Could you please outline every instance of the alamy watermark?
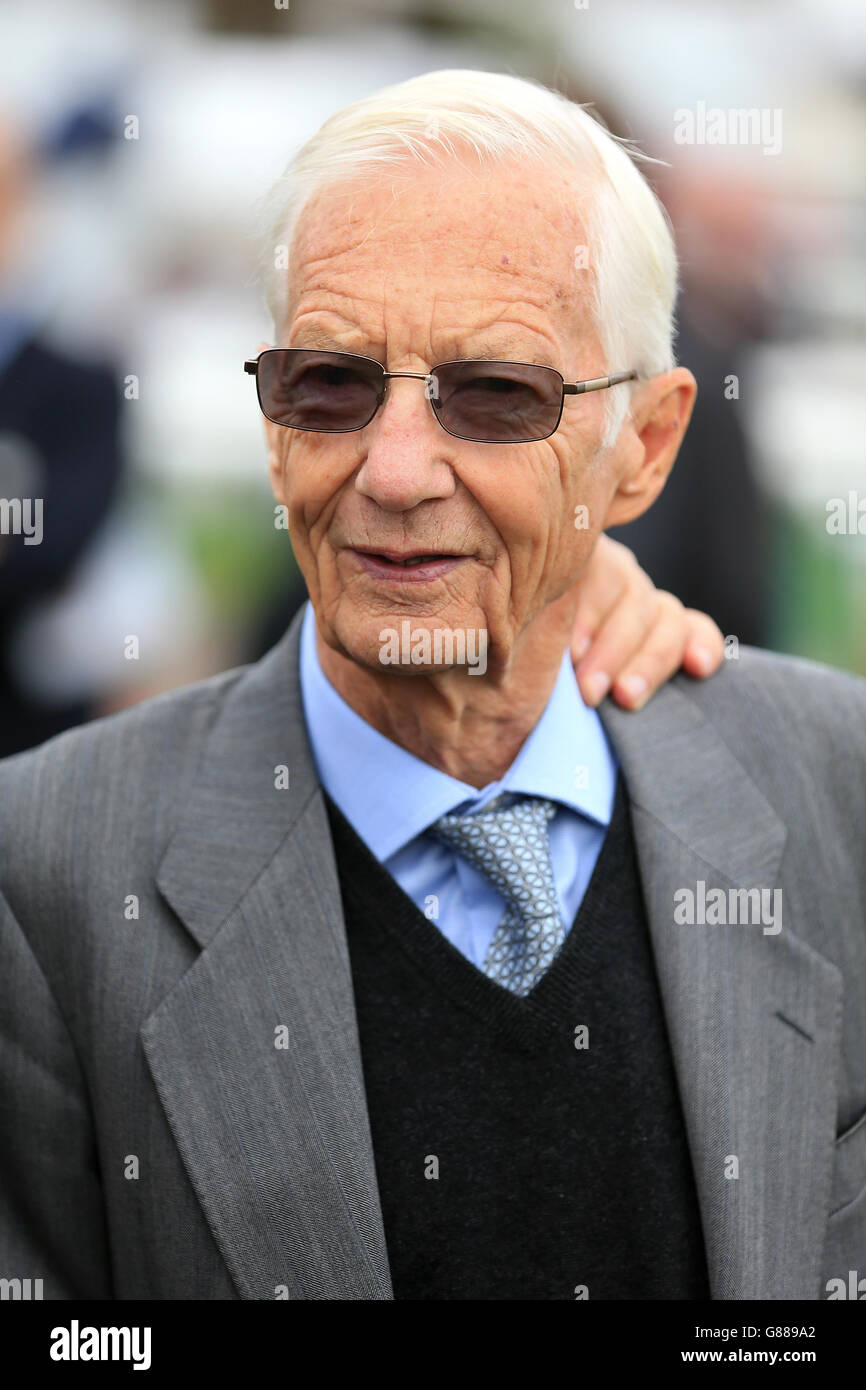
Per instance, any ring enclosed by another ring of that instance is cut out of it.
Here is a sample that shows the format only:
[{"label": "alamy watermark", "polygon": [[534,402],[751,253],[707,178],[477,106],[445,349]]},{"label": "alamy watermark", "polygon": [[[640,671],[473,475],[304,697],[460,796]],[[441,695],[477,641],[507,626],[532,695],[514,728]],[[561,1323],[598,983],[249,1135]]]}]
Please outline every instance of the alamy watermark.
[{"label": "alamy watermark", "polygon": [[825,1285],[828,1301],[841,1300],[866,1301],[866,1277],[861,1277],[858,1270],[848,1270],[847,1275],[847,1280],[841,1277],[830,1278]]},{"label": "alamy watermark", "polygon": [[43,537],[43,498],[0,498],[0,535],[24,535],[24,545],[40,545]]},{"label": "alamy watermark", "polygon": [[151,1367],[151,1327],[128,1327],[80,1326],[78,1319],[73,1319],[69,1327],[59,1325],[51,1330],[50,1359],[57,1361],[122,1361],[132,1362],[133,1371],[146,1370]]},{"label": "alamy watermark", "polygon": [[847,498],[836,497],[828,499],[825,506],[827,514],[825,524],[827,533],[831,535],[866,535],[866,496],[861,496],[857,490],[849,490]]},{"label": "alamy watermark", "polygon": [[379,660],[384,665],[404,665],[453,667],[466,666],[470,675],[483,675],[487,670],[488,629],[456,628],[412,628],[409,619],[404,619],[398,628],[383,628],[379,634],[380,647]]},{"label": "alamy watermark", "polygon": [[722,108],[708,107],[706,102],[700,100],[694,109],[680,108],[674,112],[673,142],[680,145],[751,145],[760,146],[764,155],[779,155],[782,149],[782,108]]},{"label": "alamy watermark", "polygon": [[2,1277],[0,1281],[0,1301],[38,1301],[43,1299],[43,1278],[24,1278],[16,1277],[12,1278]]},{"label": "alamy watermark", "polygon": [[698,880],[694,888],[679,888],[674,893],[674,923],[690,925],[761,925],[765,935],[776,935],[782,930],[782,890],[764,888],[736,889],[707,888],[706,881]]}]

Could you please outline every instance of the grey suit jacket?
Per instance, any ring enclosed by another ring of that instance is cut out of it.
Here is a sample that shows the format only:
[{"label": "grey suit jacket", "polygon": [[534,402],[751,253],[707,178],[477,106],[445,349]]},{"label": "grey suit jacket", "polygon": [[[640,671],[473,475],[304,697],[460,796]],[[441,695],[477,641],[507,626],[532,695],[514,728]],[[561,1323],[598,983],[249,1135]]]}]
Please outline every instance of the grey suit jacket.
[{"label": "grey suit jacket", "polygon": [[[260,1299],[389,1299],[392,1295],[365,1099],[344,922],[326,811],[306,739],[298,683],[299,618],[264,659],[63,735],[0,766],[0,1278],[43,1278],[45,1298]],[[606,702],[602,714],[627,780],[652,939],[697,1183],[713,1298],[825,1299],[829,1279],[866,1276],[866,940],[863,837],[866,778],[866,683],[813,665],[743,649],[707,684],[677,677],[636,716]],[[782,888],[783,927],[676,923],[673,895],[699,882],[715,888]]]}]

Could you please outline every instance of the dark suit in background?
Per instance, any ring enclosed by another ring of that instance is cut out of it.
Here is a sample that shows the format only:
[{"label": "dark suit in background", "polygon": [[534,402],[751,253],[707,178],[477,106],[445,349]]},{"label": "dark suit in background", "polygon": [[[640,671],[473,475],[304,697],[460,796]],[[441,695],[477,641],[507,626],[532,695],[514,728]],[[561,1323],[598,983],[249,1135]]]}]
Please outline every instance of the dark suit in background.
[{"label": "dark suit in background", "polygon": [[22,342],[0,366],[0,497],[19,495],[20,461],[27,460],[25,485],[43,500],[43,539],[40,545],[24,545],[22,536],[0,536],[0,757],[35,745],[90,716],[91,710],[84,702],[46,707],[20,686],[9,661],[15,629],[32,603],[59,592],[86,551],[109,508],[122,468],[119,435],[119,390],[113,373],[104,366],[86,364],[59,353],[32,337]]},{"label": "dark suit in background", "polygon": [[676,351],[677,361],[692,370],[699,388],[691,421],[665,488],[650,510],[627,526],[613,528],[607,533],[629,547],[657,586],[675,594],[686,606],[708,612],[726,634],[736,635],[741,643],[763,645],[769,641],[767,608],[768,530],[764,502],[753,473],[747,441],[740,420],[740,402],[724,397],[725,378],[738,370],[737,353],[722,352],[692,326],[686,316],[681,322]]}]

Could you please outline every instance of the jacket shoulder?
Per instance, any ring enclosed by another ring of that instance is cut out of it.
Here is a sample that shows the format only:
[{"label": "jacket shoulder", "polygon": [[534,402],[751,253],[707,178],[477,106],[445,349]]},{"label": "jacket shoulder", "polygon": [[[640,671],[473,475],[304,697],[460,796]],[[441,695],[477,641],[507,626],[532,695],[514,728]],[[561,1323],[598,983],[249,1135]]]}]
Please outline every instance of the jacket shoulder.
[{"label": "jacket shoulder", "polygon": [[0,760],[0,872],[48,848],[55,839],[63,839],[72,820],[81,828],[107,815],[114,824],[127,811],[158,803],[161,818],[166,818],[194,774],[202,755],[204,740],[225,697],[249,667],[241,666],[176,690],[156,695],[128,708],[65,731],[37,747]]},{"label": "jacket shoulder", "polygon": [[708,715],[731,711],[742,717],[747,705],[757,716],[772,723],[817,728],[825,724],[829,730],[838,729],[844,714],[866,716],[866,678],[806,659],[777,653],[748,645],[740,647],[737,658],[725,661],[719,675],[700,682],[681,675],[675,680]]},{"label": "jacket shoulder", "polygon": [[726,661],[716,676],[700,682],[679,674],[673,682],[708,721],[755,781],[763,785],[784,815],[787,796],[824,798],[849,812],[862,807],[866,767],[866,679],[813,661],[743,646],[737,659]]}]

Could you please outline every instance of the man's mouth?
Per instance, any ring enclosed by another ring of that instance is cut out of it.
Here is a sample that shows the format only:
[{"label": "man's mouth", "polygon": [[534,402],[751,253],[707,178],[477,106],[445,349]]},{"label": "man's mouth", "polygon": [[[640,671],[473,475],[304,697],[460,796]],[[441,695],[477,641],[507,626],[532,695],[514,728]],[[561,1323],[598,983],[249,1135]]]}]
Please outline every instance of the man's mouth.
[{"label": "man's mouth", "polygon": [[401,582],[409,580],[420,582],[439,578],[468,557],[464,554],[416,550],[401,552],[365,548],[354,550],[362,569],[373,577]]}]

